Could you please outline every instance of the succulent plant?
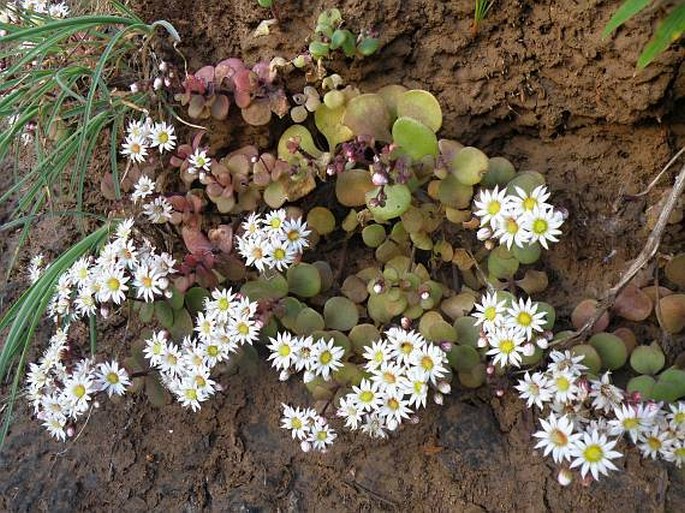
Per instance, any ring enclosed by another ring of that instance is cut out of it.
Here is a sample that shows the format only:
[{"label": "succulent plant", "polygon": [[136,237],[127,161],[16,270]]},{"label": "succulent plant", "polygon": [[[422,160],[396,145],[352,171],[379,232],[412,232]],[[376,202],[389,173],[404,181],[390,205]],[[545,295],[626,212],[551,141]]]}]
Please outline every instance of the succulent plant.
[{"label": "succulent plant", "polygon": [[313,58],[318,59],[328,58],[331,51],[341,50],[346,57],[363,57],[373,55],[379,48],[379,39],[367,31],[356,35],[348,29],[342,28],[343,21],[340,9],[334,8],[324,11],[319,15],[312,39],[309,46],[309,51]]}]

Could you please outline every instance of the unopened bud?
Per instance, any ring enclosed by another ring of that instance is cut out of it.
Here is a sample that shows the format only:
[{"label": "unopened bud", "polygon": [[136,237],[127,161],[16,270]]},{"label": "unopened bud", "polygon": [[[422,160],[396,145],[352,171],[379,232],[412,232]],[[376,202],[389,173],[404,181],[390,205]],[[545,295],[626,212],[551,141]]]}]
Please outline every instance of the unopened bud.
[{"label": "unopened bud", "polygon": [[168,63],[165,61],[161,61],[158,67],[158,69],[162,72],[166,72],[168,69]]},{"label": "unopened bud", "polygon": [[383,288],[382,284],[378,282],[375,285],[374,283],[373,289],[374,293],[379,294],[382,292]]},{"label": "unopened bud", "polygon": [[388,179],[386,175],[382,173],[378,172],[372,174],[372,183],[377,186],[382,186],[387,184],[388,183]]},{"label": "unopened bud", "polygon": [[541,349],[547,349],[549,343],[547,339],[543,337],[538,337],[535,342],[537,346]]},{"label": "unopened bud", "polygon": [[311,450],[311,446],[310,442],[306,441],[302,441],[300,445],[302,451],[306,453],[310,451]]},{"label": "unopened bud", "polygon": [[168,88],[172,87],[171,86],[171,82],[170,78],[166,77],[164,79],[164,86]]},{"label": "unopened bud", "polygon": [[309,370],[305,370],[305,371],[303,375],[303,381],[305,384],[310,382],[314,380],[315,376],[315,373]]},{"label": "unopened bud", "polygon": [[420,422],[420,417],[417,415],[411,415],[408,420],[410,424],[416,425],[417,424]]},{"label": "unopened bud", "polygon": [[204,181],[206,178],[207,177],[206,172],[202,171],[200,171],[199,176],[200,181]]},{"label": "unopened bud", "polygon": [[164,83],[162,78],[157,76],[153,82],[153,89],[156,91],[160,90],[162,87]]},{"label": "unopened bud", "polygon": [[93,401],[93,403],[92,403],[94,408],[100,408],[100,404],[99,401],[95,400],[97,401]]},{"label": "unopened bud", "polygon": [[291,375],[289,370],[287,369],[285,369],[281,371],[279,375],[279,380],[282,381],[287,381]]},{"label": "unopened bud", "polygon": [[486,367],[486,374],[489,375],[493,375],[495,372],[495,366],[491,364]]},{"label": "unopened bud", "polygon": [[109,308],[108,308],[105,306],[101,306],[100,311],[100,315],[104,318],[102,319],[107,319],[109,316]]},{"label": "unopened bud", "polygon": [[495,245],[495,243],[491,240],[486,240],[484,243],[485,248],[488,250],[490,250],[494,249]]},{"label": "unopened bud", "polygon": [[445,394],[449,394],[451,391],[451,384],[445,381],[439,381],[437,384],[437,388],[440,393]]},{"label": "unopened bud", "polygon": [[440,341],[439,345],[442,351],[446,353],[449,352],[453,349],[453,345],[451,342],[447,341]]},{"label": "unopened bud", "polygon": [[401,319],[400,323],[403,329],[408,330],[410,329],[412,323],[411,319],[405,316],[404,315]]},{"label": "unopened bud", "polygon": [[73,426],[69,426],[66,430],[66,435],[71,438],[72,437],[75,435],[75,429]]},{"label": "unopened bud", "polygon": [[224,390],[224,386],[219,383],[216,383],[214,387],[217,392],[223,392]]},{"label": "unopened bud", "polygon": [[168,299],[172,298],[173,294],[171,290],[165,290],[164,293],[164,297]]},{"label": "unopened bud", "polygon": [[478,240],[483,241],[485,241],[491,238],[493,234],[492,230],[488,227],[483,227],[478,230],[476,235],[477,235]]},{"label": "unopened bud", "polygon": [[394,418],[389,418],[387,421],[387,426],[388,430],[393,431],[394,431],[398,428],[399,424]]},{"label": "unopened bud", "polygon": [[535,345],[531,343],[527,343],[523,345],[522,350],[523,355],[527,357],[532,357],[535,352]]},{"label": "unopened bud", "polygon": [[444,403],[444,398],[443,394],[439,393],[435,393],[433,397],[435,403],[439,405],[443,405]]},{"label": "unopened bud", "polygon": [[504,396],[505,392],[503,389],[497,389],[495,392],[496,397],[500,398]]},{"label": "unopened bud", "polygon": [[131,92],[134,93],[140,92],[139,91],[139,87],[137,83],[131,83],[129,87]]},{"label": "unopened bud", "polygon": [[557,477],[558,483],[562,486],[567,486],[572,483],[573,479],[573,474],[570,469],[563,468],[559,470]]},{"label": "unopened bud", "polygon": [[430,292],[428,291],[423,291],[420,295],[421,299],[424,300],[428,300],[430,297]]},{"label": "unopened bud", "polygon": [[486,338],[484,337],[479,337],[477,343],[478,348],[484,348],[488,346],[488,342]]}]

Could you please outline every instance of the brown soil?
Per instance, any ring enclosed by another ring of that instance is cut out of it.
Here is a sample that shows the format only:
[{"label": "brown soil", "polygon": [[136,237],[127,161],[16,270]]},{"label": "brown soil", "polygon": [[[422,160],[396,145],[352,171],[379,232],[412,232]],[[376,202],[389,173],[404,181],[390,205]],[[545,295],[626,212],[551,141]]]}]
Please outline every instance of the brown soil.
[{"label": "brown soil", "polygon": [[[141,396],[102,402],[75,443],[61,445],[50,440],[22,403],[0,459],[0,510],[9,512],[138,511],[196,512],[319,511],[682,511],[685,507],[685,478],[670,466],[642,461],[632,451],[621,464],[625,470],[586,488],[577,483],[565,489],[557,485],[552,467],[532,450],[533,417],[512,394],[495,400],[487,389],[476,393],[454,392],[443,407],[430,406],[418,425],[404,427],[398,435],[381,442],[346,433],[327,455],[303,454],[278,426],[280,402],[308,403],[308,395],[300,383],[281,384],[263,362],[244,362],[233,375],[221,377],[227,391],[194,414],[174,404],[153,410]],[[639,192],[685,142],[685,51],[675,46],[645,71],[635,72],[634,64],[660,12],[654,12],[627,24],[617,35],[603,42],[599,35],[618,2],[550,0],[497,2],[475,37],[470,30],[473,1],[343,0],[336,2],[351,27],[377,26],[384,44],[378,57],[359,62],[336,61],[331,67],[366,91],[396,82],[436,93],[445,113],[444,135],[511,159],[518,168],[544,172],[558,202],[571,212],[563,239],[547,256],[547,268],[555,270],[545,299],[558,307],[561,326],[574,304],[582,297],[600,295],[641,249],[646,238],[645,208],[657,201],[663,188],[638,201],[619,200],[622,194]],[[254,39],[250,33],[267,14],[252,0],[189,2],[185,0],[136,0],[135,9],[149,20],[164,18],[175,24],[184,38],[181,50],[189,56],[191,68],[239,54],[249,61],[301,50],[319,12],[332,2],[279,1],[281,22],[267,38]],[[33,249],[52,242],[59,227],[45,225],[33,238]],[[123,328],[112,334],[111,347],[127,347],[137,334]],[[682,225],[667,234],[666,246],[683,248]],[[5,256],[15,244],[11,238],[2,242]],[[240,142],[238,127],[228,130]],[[18,285],[5,292],[15,295]]]}]

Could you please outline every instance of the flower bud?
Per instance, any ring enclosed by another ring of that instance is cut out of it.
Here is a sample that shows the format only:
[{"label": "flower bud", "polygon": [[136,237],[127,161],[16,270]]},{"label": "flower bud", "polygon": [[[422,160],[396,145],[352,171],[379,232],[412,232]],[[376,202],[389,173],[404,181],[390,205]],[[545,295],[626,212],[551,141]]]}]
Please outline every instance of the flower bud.
[{"label": "flower bud", "polygon": [[557,477],[558,483],[562,486],[567,486],[572,483],[573,479],[573,474],[570,469],[563,468],[559,470]]},{"label": "flower bud", "polygon": [[164,86],[168,88],[172,87],[171,86],[171,82],[170,78],[166,77],[164,79]]},{"label": "flower bud", "polygon": [[305,384],[310,382],[314,380],[315,376],[316,376],[315,373],[309,370],[305,370],[305,371],[303,375],[303,381]]},{"label": "flower bud", "polygon": [[300,445],[302,451],[306,453],[310,451],[311,450],[311,446],[310,442],[306,441],[302,441]]},{"label": "flower bud", "polygon": [[391,418],[387,420],[387,426],[388,430],[393,431],[394,431],[398,428],[399,424],[396,419],[392,418]]},{"label": "flower bud", "polygon": [[412,320],[405,316],[404,315],[401,319],[400,323],[402,328],[406,330],[408,330],[411,328]]},{"label": "flower bud", "polygon": [[279,375],[279,380],[282,381],[287,381],[291,375],[289,369],[282,369]]},{"label": "flower bud", "polygon": [[410,424],[416,425],[417,424],[420,422],[420,418],[418,415],[414,414],[415,415],[411,415],[408,420]]},{"label": "flower bud", "polygon": [[496,397],[500,398],[504,396],[505,392],[503,389],[497,389],[495,392]]},{"label": "flower bud", "polygon": [[549,343],[547,339],[543,337],[538,337],[535,341],[536,344],[540,349],[544,350],[548,348]]},{"label": "flower bud", "polygon": [[451,391],[451,384],[446,381],[438,381],[437,386],[438,391],[443,394],[449,394]]},{"label": "flower bud", "polygon": [[224,386],[219,383],[216,383],[214,389],[218,392],[223,392],[224,390]]},{"label": "flower bud", "polygon": [[131,92],[134,93],[140,92],[139,91],[139,87],[137,83],[131,83],[129,87]]},{"label": "flower bud", "polygon": [[104,318],[102,319],[107,319],[109,316],[109,308],[108,308],[105,306],[101,306],[100,311],[100,315]]},{"label": "flower bud", "polygon": [[373,289],[374,293],[379,294],[382,292],[383,288],[382,284],[379,282],[378,282],[374,284]]},{"label": "flower bud", "polygon": [[481,337],[478,338],[477,345],[478,348],[484,348],[488,346],[488,343],[487,338],[481,336]]},{"label": "flower bud", "polygon": [[486,240],[484,243],[485,248],[488,250],[490,250],[494,249],[495,245],[495,243],[491,240]]},{"label": "flower bud", "polygon": [[428,300],[430,297],[430,292],[426,290],[425,289],[422,293],[421,291],[420,298],[423,300]]},{"label": "flower bud", "polygon": [[71,438],[72,437],[75,435],[75,429],[73,426],[69,426],[66,430],[66,435]]},{"label": "flower bud", "polygon": [[523,345],[522,350],[523,355],[527,357],[532,357],[535,352],[535,345],[531,343],[527,343]]},{"label": "flower bud", "polygon": [[486,367],[486,374],[489,375],[493,375],[495,372],[495,366],[491,364]]},{"label": "flower bud", "polygon": [[162,78],[160,77],[156,77],[153,82],[153,89],[156,91],[160,90],[162,87],[164,83]]},{"label": "flower bud", "polygon": [[442,351],[446,353],[451,351],[454,346],[451,342],[447,341],[440,341],[439,345]]},{"label": "flower bud", "polygon": [[164,73],[165,72],[168,70],[168,63],[165,61],[161,61],[158,67],[159,70]]},{"label": "flower bud", "polygon": [[387,184],[388,183],[388,179],[386,175],[384,174],[379,172],[375,172],[372,176],[372,183],[377,186],[382,186]]},{"label": "flower bud", "polygon": [[492,230],[488,227],[483,227],[478,230],[476,235],[477,235],[478,240],[483,241],[485,241],[491,238],[493,234]]},{"label": "flower bud", "polygon": [[93,401],[93,403],[92,403],[94,408],[100,408],[100,404],[99,401],[95,400],[97,401]]},{"label": "flower bud", "polygon": [[439,393],[435,393],[433,397],[435,403],[439,405],[443,405],[444,403],[444,398],[443,394]]}]

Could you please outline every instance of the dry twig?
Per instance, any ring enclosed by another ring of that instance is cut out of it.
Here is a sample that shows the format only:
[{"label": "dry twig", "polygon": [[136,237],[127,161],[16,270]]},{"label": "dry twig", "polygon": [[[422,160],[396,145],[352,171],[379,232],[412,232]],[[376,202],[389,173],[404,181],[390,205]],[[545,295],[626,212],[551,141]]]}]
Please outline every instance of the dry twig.
[{"label": "dry twig", "polygon": [[[672,189],[644,246],[638,257],[634,260],[618,282],[609,290],[599,304],[592,318],[588,320],[582,328],[557,342],[561,346],[567,346],[573,342],[583,338],[593,327],[599,319],[614,303],[618,295],[623,289],[635,276],[656,254],[669,218],[685,188],[685,164],[677,176]],[[684,148],[676,157],[685,150]]]}]

